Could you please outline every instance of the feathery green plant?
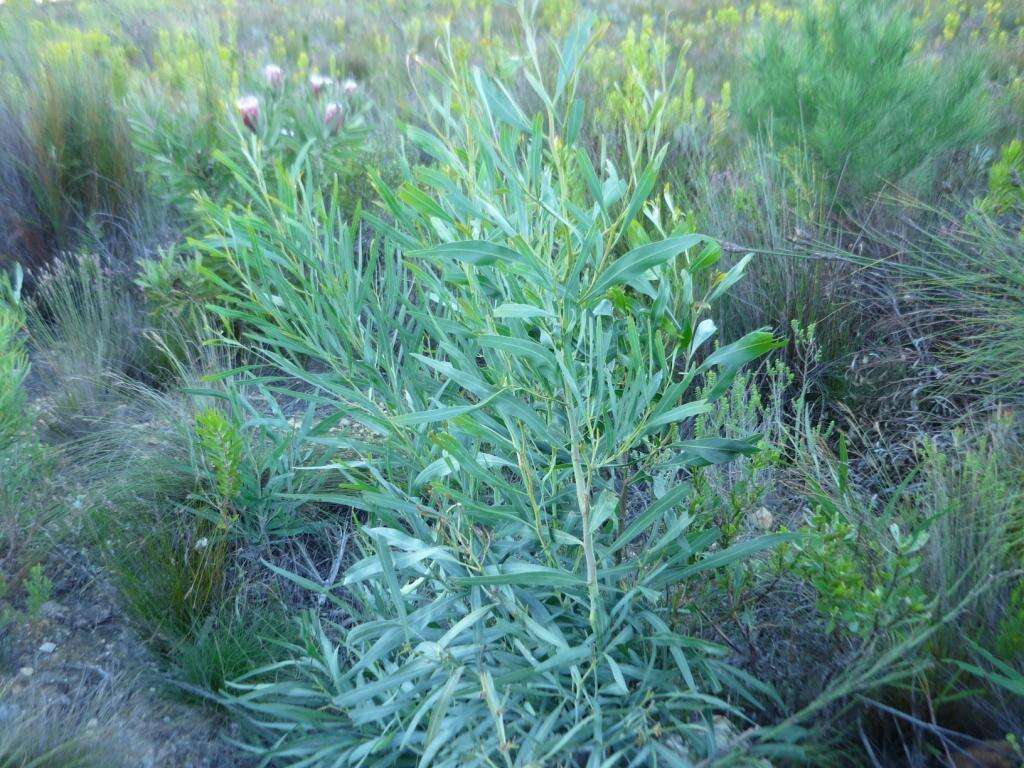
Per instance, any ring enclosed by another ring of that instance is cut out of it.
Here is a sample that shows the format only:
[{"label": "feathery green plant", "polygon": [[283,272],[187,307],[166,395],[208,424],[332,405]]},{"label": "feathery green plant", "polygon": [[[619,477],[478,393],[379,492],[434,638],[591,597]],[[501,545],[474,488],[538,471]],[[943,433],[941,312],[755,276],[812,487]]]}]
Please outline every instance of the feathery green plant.
[{"label": "feathery green plant", "polygon": [[979,202],[979,208],[992,215],[1006,215],[1015,219],[1024,238],[1024,143],[1020,139],[1011,141],[1001,148],[999,158],[992,165],[989,171],[988,189],[986,194]]},{"label": "feathery green plant", "polygon": [[977,60],[961,58],[954,67],[941,68],[918,51],[913,19],[898,3],[869,0],[829,0],[820,4],[807,4],[794,24],[771,24],[743,82],[740,100],[747,125],[755,132],[769,125],[778,145],[804,146],[829,176],[843,203],[855,203],[888,183],[901,183],[909,173],[931,166],[948,152],[983,140],[992,131],[991,108],[983,87],[982,70]]}]

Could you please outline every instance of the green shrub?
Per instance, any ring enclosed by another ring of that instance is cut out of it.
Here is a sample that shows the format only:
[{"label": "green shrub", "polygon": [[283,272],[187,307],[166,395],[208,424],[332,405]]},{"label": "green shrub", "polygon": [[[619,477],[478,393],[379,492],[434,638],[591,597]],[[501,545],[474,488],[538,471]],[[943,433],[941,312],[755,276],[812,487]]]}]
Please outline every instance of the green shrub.
[{"label": "green shrub", "polygon": [[[286,636],[290,625],[275,589],[259,580],[238,556],[240,548],[267,553],[271,544],[317,530],[317,523],[295,498],[316,488],[316,474],[296,471],[299,466],[322,464],[322,458],[304,440],[306,425],[290,422],[265,390],[247,398],[228,383],[213,389],[192,370],[192,378],[174,380],[175,387],[190,386],[192,395],[161,392],[141,384],[118,390],[120,408],[70,447],[72,478],[83,487],[91,515],[93,542],[131,621],[177,683],[189,694],[205,699],[227,681],[270,661],[269,641]],[[271,405],[269,413],[257,414],[253,401]]]},{"label": "green shrub", "polygon": [[196,417],[196,434],[201,452],[210,471],[215,500],[214,506],[222,515],[218,525],[226,529],[230,527],[231,521],[227,510],[241,490],[242,481],[243,445],[239,429],[220,411],[214,408],[208,408],[199,412]]},{"label": "green shrub", "polygon": [[[249,396],[240,389],[229,387],[218,405],[200,410],[195,417],[193,473],[200,485],[190,496],[190,506],[194,513],[221,534],[252,543],[278,541],[316,529],[314,518],[303,506],[302,496],[315,492],[322,480],[317,474],[301,471],[302,466],[330,457],[308,440],[312,424],[307,418],[286,418],[270,392],[258,391]],[[257,415],[254,399],[270,405],[272,413]]]},{"label": "green shrub", "polygon": [[674,159],[665,169],[667,175],[692,173],[694,167],[707,160],[716,144],[722,137],[728,120],[732,86],[724,82],[719,100],[711,103],[695,91],[696,70],[687,64],[685,55],[688,44],[677,48],[667,34],[655,32],[653,17],[644,15],[639,23],[630,24],[622,38],[596,45],[583,65],[593,80],[586,95],[594,105],[594,113],[591,119],[594,141],[607,149],[617,163],[639,165],[666,142]]},{"label": "green shrub", "polygon": [[[816,457],[813,467],[805,468],[808,485],[808,501],[812,513],[803,531],[807,534],[795,548],[794,571],[808,581],[818,593],[819,610],[828,618],[830,631],[839,627],[846,633],[866,639],[890,633],[905,634],[931,619],[932,613],[928,598],[915,575],[922,565],[922,551],[929,541],[929,526],[906,514],[906,500],[902,486],[894,491],[884,505],[871,503],[851,482],[845,439],[840,437],[838,457],[831,457],[823,445],[807,446],[807,452]],[[818,443],[822,437],[812,434],[811,439]]]},{"label": "green shrub", "polygon": [[18,268],[13,283],[6,273],[0,273],[0,451],[5,451],[18,439],[22,437],[28,425],[27,400],[23,385],[29,369],[28,358],[24,346],[24,315],[20,304],[21,272]]},{"label": "green shrub", "polygon": [[127,67],[125,50],[101,32],[82,32],[71,27],[29,20],[26,13],[4,9],[0,17],[0,65],[3,69],[0,86],[0,178],[5,179],[0,215],[8,240],[5,250],[34,267],[45,265],[59,251],[98,241],[105,247],[134,238],[144,225],[145,194],[122,105],[126,90]]},{"label": "green shrub", "polygon": [[[196,199],[203,196],[219,204],[244,203],[260,194],[231,169],[255,159],[265,167],[301,165],[319,185],[339,184],[349,208],[355,208],[369,189],[364,166],[376,149],[368,121],[372,105],[363,87],[351,79],[327,78],[314,94],[309,67],[280,72],[280,80],[271,81],[262,70],[246,71],[241,57],[219,42],[217,29],[200,29],[185,33],[161,32],[154,67],[132,105],[133,140],[154,189],[175,214],[186,233],[196,227]],[[143,260],[139,282],[158,320],[200,326],[208,321],[203,307],[214,301],[230,269],[213,253],[204,260],[186,247],[168,248],[159,258]],[[248,122],[238,105],[250,99],[252,116]],[[240,71],[244,90],[239,94]]]},{"label": "green shrub", "polygon": [[750,66],[739,102],[748,128],[756,133],[769,128],[779,146],[806,147],[846,203],[855,203],[887,182],[899,184],[916,171],[927,176],[948,152],[982,141],[991,131],[991,109],[984,93],[981,68],[976,61],[961,59],[947,64],[931,61],[918,47],[912,19],[897,3],[866,0],[828,0],[820,4],[808,4],[794,24],[770,24]]},{"label": "green shrub", "polygon": [[990,167],[987,193],[980,202],[981,209],[992,214],[1009,214],[1016,217],[1020,223],[1021,235],[1024,236],[1024,142],[1015,139],[1002,148],[999,159]]},{"label": "green shrub", "polygon": [[[785,538],[774,534],[713,549],[721,534],[709,519],[688,512],[686,470],[757,452],[757,436],[691,438],[691,418],[712,408],[745,364],[778,345],[762,330],[711,352],[709,307],[742,276],[743,263],[724,275],[712,270],[721,252],[713,240],[683,231],[645,230],[638,216],[653,187],[661,155],[622,179],[608,163],[599,174],[578,142],[584,106],[575,100],[577,65],[587,46],[588,28],[582,24],[562,47],[561,72],[551,86],[528,80],[546,111],[528,119],[507,84],[479,70],[466,70],[445,50],[449,70],[429,73],[446,87],[436,106],[436,132],[410,127],[408,140],[437,165],[416,167],[400,187],[378,186],[391,216],[369,219],[386,238],[366,251],[354,245],[357,231],[340,223],[337,196],[325,200],[293,175],[265,181],[253,164],[253,187],[269,189],[247,212],[207,205],[213,249],[224,249],[236,270],[223,313],[245,322],[283,376],[308,382],[316,393],[296,396],[327,411],[309,435],[338,458],[322,469],[335,491],[310,498],[352,506],[366,516],[359,543],[362,556],[337,584],[320,585],[274,565],[272,570],[319,594],[347,618],[345,627],[316,615],[305,622],[305,638],[277,668],[285,679],[270,686],[241,679],[225,699],[266,741],[266,754],[317,765],[430,760],[439,765],[600,763],[614,754],[638,764],[713,755],[724,745],[713,715],[739,716],[731,703],[771,694],[725,661],[723,648],[687,634],[688,605],[714,590],[712,575]],[[635,518],[623,512],[624,483],[650,488],[661,472],[668,478]],[[780,727],[765,742],[792,740],[796,732]],[[756,734],[743,742],[754,752],[771,748]],[[697,394],[709,371],[717,371],[716,385]],[[523,66],[543,72],[534,48]],[[331,432],[342,416],[357,426]]]},{"label": "green shrub", "polygon": [[[818,432],[812,430],[797,451],[799,471],[806,485],[811,513],[804,529],[806,536],[790,547],[788,572],[803,577],[815,588],[818,606],[841,641],[855,646],[854,658],[865,659],[899,646],[914,674],[889,676],[891,669],[873,685],[874,697],[907,718],[923,718],[984,738],[1001,738],[1019,725],[1024,701],[999,691],[1005,670],[1021,675],[1016,633],[1021,621],[1015,597],[1024,569],[1024,488],[1015,469],[1021,454],[1013,415],[1002,414],[970,433],[956,431],[925,440],[915,448],[913,465],[898,472],[868,459],[869,471],[861,482],[854,482],[855,468],[841,440],[839,456],[832,456]],[[1004,660],[1004,670],[980,671],[991,666],[992,652]],[[869,497],[862,490],[866,481],[884,490]],[[888,453],[875,451],[888,463]]]},{"label": "green shrub", "polygon": [[169,248],[156,258],[140,260],[136,284],[142,291],[147,301],[147,310],[154,323],[158,326],[185,329],[201,329],[207,319],[206,304],[214,303],[220,292],[219,286],[204,267],[201,255],[197,254],[187,256]]},{"label": "green shrub", "polygon": [[31,619],[38,619],[42,605],[52,598],[53,588],[53,582],[45,573],[41,565],[37,564],[30,569],[28,577],[25,582],[26,598],[26,606],[28,614]]},{"label": "green shrub", "polygon": [[228,181],[213,157],[216,151],[228,148],[235,137],[230,127],[232,83],[234,59],[231,51],[221,43],[217,25],[200,26],[187,31],[164,29],[159,32],[154,46],[152,70],[135,91],[130,102],[131,138],[150,182],[164,203],[184,214],[191,208],[193,195],[201,190],[220,198],[226,191]]},{"label": "green shrub", "polygon": [[[1019,631],[1024,622],[1024,613],[1019,597],[1024,579],[1024,485],[1018,468],[1024,455],[1019,436],[1019,417],[1004,411],[968,433],[958,429],[944,439],[930,442],[921,449],[922,480],[917,495],[920,517],[932,520],[920,576],[923,587],[942,611],[968,598],[969,609],[962,618],[937,635],[929,647],[939,667],[931,676],[940,713],[979,732],[1000,736],[1018,727],[1024,716],[1024,698],[1000,698],[998,682],[990,679],[961,679],[950,666],[968,664],[990,667],[985,655],[995,653],[1019,676],[1024,674]],[[979,684],[985,695],[963,695]]]}]

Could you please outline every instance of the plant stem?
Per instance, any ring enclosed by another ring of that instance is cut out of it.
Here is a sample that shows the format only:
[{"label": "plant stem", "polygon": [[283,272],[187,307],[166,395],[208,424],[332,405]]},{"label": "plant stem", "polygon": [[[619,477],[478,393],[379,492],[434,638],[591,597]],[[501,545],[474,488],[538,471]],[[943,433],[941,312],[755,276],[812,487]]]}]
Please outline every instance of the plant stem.
[{"label": "plant stem", "polygon": [[[584,471],[580,448],[582,440],[574,404],[570,403],[566,409],[570,430],[570,448],[579,510],[582,518],[582,537],[586,567],[586,575],[590,605],[590,624],[595,635],[599,633],[600,600],[597,577],[597,566],[590,520],[590,483]],[[563,367],[563,377],[566,382],[567,396],[572,397],[568,379],[567,368]]]}]

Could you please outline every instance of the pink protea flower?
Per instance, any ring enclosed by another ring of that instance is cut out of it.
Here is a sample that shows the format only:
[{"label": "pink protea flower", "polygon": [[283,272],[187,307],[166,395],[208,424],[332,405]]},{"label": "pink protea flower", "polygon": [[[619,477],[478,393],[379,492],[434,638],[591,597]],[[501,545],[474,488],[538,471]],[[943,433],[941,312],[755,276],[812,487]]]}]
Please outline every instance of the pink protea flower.
[{"label": "pink protea flower", "polygon": [[350,96],[354,94],[358,91],[359,87],[358,83],[353,79],[349,78],[344,81],[343,86],[343,90],[346,95]]},{"label": "pink protea flower", "polygon": [[249,95],[240,97],[236,101],[236,105],[245,126],[254,132],[257,130],[260,114],[260,107],[259,100],[254,96]]},{"label": "pink protea flower", "polygon": [[328,77],[315,74],[310,77],[310,85],[312,92],[315,97],[319,97],[322,91],[333,83],[332,79]]},{"label": "pink protea flower", "polygon": [[343,122],[343,110],[341,105],[336,102],[330,102],[325,106],[324,117],[324,122],[328,127],[332,134],[336,134]]},{"label": "pink protea flower", "polygon": [[284,78],[284,72],[282,68],[275,64],[267,64],[263,69],[264,77],[267,85],[276,90],[283,88]]}]

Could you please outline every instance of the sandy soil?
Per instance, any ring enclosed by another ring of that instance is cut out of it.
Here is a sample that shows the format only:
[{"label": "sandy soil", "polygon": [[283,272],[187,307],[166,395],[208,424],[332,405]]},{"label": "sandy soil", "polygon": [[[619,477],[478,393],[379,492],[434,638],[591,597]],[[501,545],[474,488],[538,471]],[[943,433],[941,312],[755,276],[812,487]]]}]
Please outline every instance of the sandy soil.
[{"label": "sandy soil", "polygon": [[181,695],[161,673],[156,662],[118,608],[115,591],[79,552],[57,550],[45,569],[55,585],[52,600],[44,604],[36,619],[29,621],[23,610],[0,634],[0,733],[20,732],[44,744],[72,738],[100,765],[139,768],[217,768],[252,764],[227,740],[237,735],[232,725],[212,708],[183,701]]}]

